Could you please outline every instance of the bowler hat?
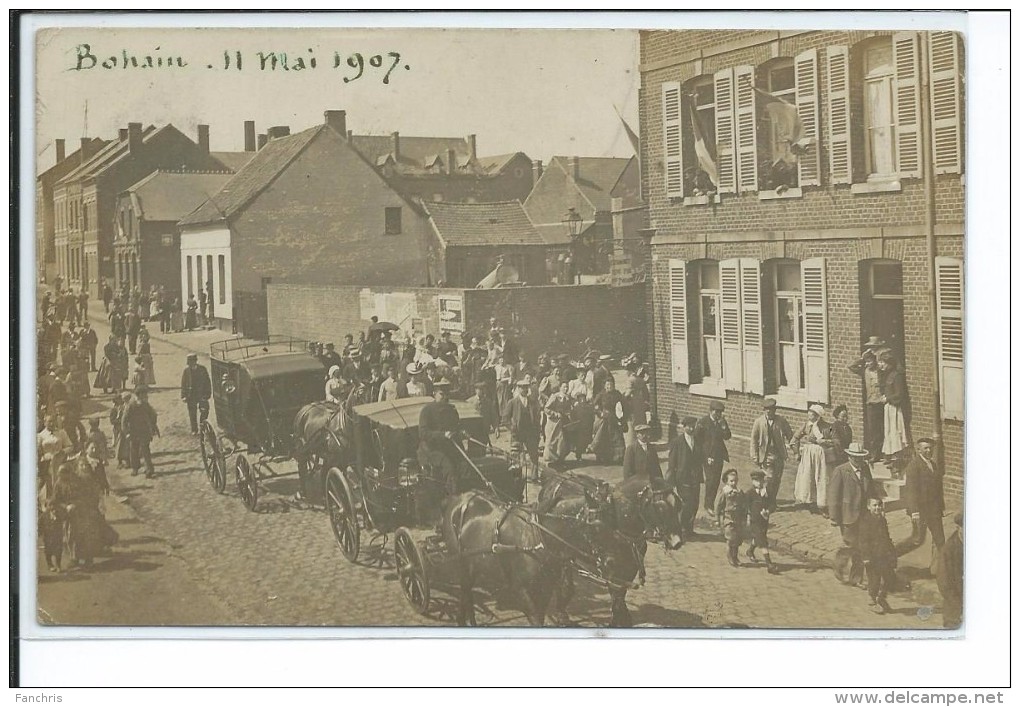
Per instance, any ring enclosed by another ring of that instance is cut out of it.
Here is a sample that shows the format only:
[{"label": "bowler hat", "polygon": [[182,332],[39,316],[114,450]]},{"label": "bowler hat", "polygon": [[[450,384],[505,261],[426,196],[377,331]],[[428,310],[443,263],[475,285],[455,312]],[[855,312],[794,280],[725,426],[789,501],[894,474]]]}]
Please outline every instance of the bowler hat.
[{"label": "bowler hat", "polygon": [[927,443],[935,447],[935,439],[928,437],[923,437],[916,440],[917,444],[923,443]]},{"label": "bowler hat", "polygon": [[136,387],[134,392],[137,394],[147,394],[148,390],[147,386],[143,385],[140,385]]},{"label": "bowler hat", "polygon": [[865,344],[864,343],[863,349],[873,349],[883,347],[887,344],[881,337],[875,336],[871,336]]},{"label": "bowler hat", "polygon": [[712,401],[709,406],[710,410],[715,411],[725,411],[725,406],[722,402],[718,401]]},{"label": "bowler hat", "polygon": [[186,358],[187,361],[197,361],[198,359],[198,355],[194,353],[189,353]]},{"label": "bowler hat", "polygon": [[766,398],[762,405],[763,409],[775,409],[777,406],[777,401],[772,398]]},{"label": "bowler hat", "polygon": [[646,432],[651,430],[650,426],[646,424],[639,424],[634,426],[634,432]]},{"label": "bowler hat", "polygon": [[759,479],[763,479],[767,476],[764,471],[760,469],[756,469],[751,471],[750,476],[753,479],[757,478]]},{"label": "bowler hat", "polygon": [[848,456],[861,458],[869,456],[869,453],[860,442],[852,442],[845,451]]},{"label": "bowler hat", "polygon": [[697,418],[694,416],[685,416],[682,420],[682,426],[686,427],[688,426],[693,427],[697,425]]}]

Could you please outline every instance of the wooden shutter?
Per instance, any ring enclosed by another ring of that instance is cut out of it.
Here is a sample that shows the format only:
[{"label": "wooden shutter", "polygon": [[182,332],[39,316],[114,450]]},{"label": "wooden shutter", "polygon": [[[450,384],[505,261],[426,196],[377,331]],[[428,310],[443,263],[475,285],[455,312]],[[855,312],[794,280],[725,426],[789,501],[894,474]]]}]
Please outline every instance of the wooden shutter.
[{"label": "wooden shutter", "polygon": [[689,359],[686,302],[687,292],[686,269],[686,261],[670,258],[668,276],[670,323],[671,361],[672,379],[674,383],[689,384]]},{"label": "wooden shutter", "polygon": [[852,182],[852,168],[850,102],[849,53],[846,46],[829,46],[826,51],[828,94],[828,145],[830,182],[834,184],[848,184]]},{"label": "wooden shutter", "polygon": [[933,148],[934,170],[936,174],[962,172],[962,108],[960,58],[960,40],[955,32],[932,32],[927,34],[930,69],[930,106],[933,135]]},{"label": "wooden shutter", "polygon": [[681,122],[681,84],[672,82],[662,84],[664,152],[665,172],[665,185],[667,198],[683,198],[683,176]]},{"label": "wooden shutter", "polygon": [[721,327],[723,379],[726,388],[732,390],[743,390],[741,319],[740,272],[740,259],[731,259],[720,262],[721,312]]},{"label": "wooden shutter", "polygon": [[939,256],[936,260],[936,289],[938,312],[938,354],[942,412],[944,418],[962,420],[964,409],[964,369],[963,364],[964,342],[963,317],[963,262],[958,259]]},{"label": "wooden shutter", "polygon": [[716,159],[719,178],[718,191],[722,193],[736,193],[736,166],[734,118],[733,69],[725,69],[714,74]]},{"label": "wooden shutter", "polygon": [[801,262],[801,272],[803,296],[804,333],[806,377],[806,388],[808,399],[816,402],[827,403],[829,399],[828,369],[827,322],[827,308],[825,262],[824,258],[807,259]]},{"label": "wooden shutter", "polygon": [[754,259],[744,258],[739,260],[741,304],[741,327],[743,359],[743,391],[750,393],[764,395],[764,371],[762,337],[762,316],[760,262]]},{"label": "wooden shutter", "polygon": [[893,118],[895,122],[895,142],[897,171],[900,177],[919,177],[921,172],[919,68],[919,50],[918,35],[914,32],[901,32],[893,35],[893,59],[895,75],[893,98]]},{"label": "wooden shutter", "polygon": [[795,94],[797,111],[802,127],[801,139],[814,138],[812,144],[798,158],[798,183],[800,187],[820,184],[819,108],[818,69],[817,49],[812,49],[798,55],[794,60],[795,74]]},{"label": "wooden shutter", "polygon": [[756,99],[754,88],[754,68],[750,66],[742,66],[734,68],[736,118],[737,176],[739,192],[753,192],[758,190],[757,161]]}]

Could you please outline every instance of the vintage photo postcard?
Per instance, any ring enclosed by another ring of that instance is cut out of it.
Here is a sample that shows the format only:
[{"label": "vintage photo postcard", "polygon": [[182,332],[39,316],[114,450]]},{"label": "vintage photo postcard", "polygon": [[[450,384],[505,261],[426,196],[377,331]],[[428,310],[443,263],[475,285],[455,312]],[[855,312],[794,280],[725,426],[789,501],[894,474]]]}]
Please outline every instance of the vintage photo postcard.
[{"label": "vintage photo postcard", "polygon": [[887,630],[959,636],[964,604],[966,185],[967,35],[939,27],[812,29],[423,29],[98,27],[39,30],[31,47],[35,59],[36,440],[35,507],[35,617],[45,627],[513,627]]}]

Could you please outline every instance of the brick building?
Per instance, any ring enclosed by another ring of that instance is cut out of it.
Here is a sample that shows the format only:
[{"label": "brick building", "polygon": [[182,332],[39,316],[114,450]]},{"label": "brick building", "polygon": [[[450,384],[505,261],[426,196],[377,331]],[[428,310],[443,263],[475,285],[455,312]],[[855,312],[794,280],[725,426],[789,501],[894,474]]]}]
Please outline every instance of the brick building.
[{"label": "brick building", "polygon": [[493,271],[499,262],[516,273],[517,281],[531,285],[548,284],[547,261],[547,245],[531,222],[520,201],[507,202],[470,204],[449,202],[423,204],[429,219],[426,253],[428,268],[428,284],[449,287],[474,287]]},{"label": "brick building", "polygon": [[62,221],[65,214],[57,212],[54,206],[54,189],[57,182],[88,160],[107,144],[106,140],[84,137],[80,139],[80,147],[69,155],[65,154],[65,139],[55,139],[55,164],[36,177],[36,222],[37,272],[40,282],[51,282],[57,273],[57,239],[58,217],[61,221],[61,248],[66,247],[66,234]]},{"label": "brick building", "polygon": [[195,210],[217,192],[230,177],[232,172],[198,172],[157,170],[121,193],[115,207],[115,237],[113,245],[114,271],[114,288],[118,291],[123,283],[130,288],[138,286],[146,293],[151,286],[162,287],[169,297],[181,298],[180,239],[178,221]]},{"label": "brick building", "polygon": [[[642,32],[640,41],[642,186],[652,228],[654,392],[659,418],[704,411],[712,399],[725,399],[735,435],[747,435],[764,395],[775,396],[787,416],[799,421],[809,403],[848,404],[856,439],[862,437],[863,386],[847,369],[871,335],[884,337],[904,366],[910,398],[908,423],[915,438],[941,430],[945,448],[948,494],[962,495],[963,451],[963,280],[964,224],[962,39],[954,33],[863,31],[740,31]],[[802,138],[795,146],[780,119],[764,107],[774,97],[795,107]],[[697,129],[716,162],[714,171],[698,156]]]},{"label": "brick building", "polygon": [[185,297],[212,284],[214,317],[220,326],[237,330],[251,337],[266,334],[266,285],[274,279],[289,279],[309,283],[344,283],[374,285],[423,284],[426,279],[424,252],[426,218],[421,208],[391,186],[368,160],[348,143],[345,111],[326,111],[324,123],[292,135],[286,126],[270,128],[265,146],[209,200],[181,221],[181,290]]},{"label": "brick building", "polygon": [[209,154],[208,126],[199,126],[198,141],[193,141],[172,125],[143,127],[141,123],[129,123],[128,128],[120,130],[119,139],[112,141],[57,182],[53,193],[57,270],[69,287],[85,287],[92,297],[98,297],[101,279],[114,280],[113,244],[115,233],[114,209],[118,196],[122,191],[157,169],[225,170],[225,166]]}]

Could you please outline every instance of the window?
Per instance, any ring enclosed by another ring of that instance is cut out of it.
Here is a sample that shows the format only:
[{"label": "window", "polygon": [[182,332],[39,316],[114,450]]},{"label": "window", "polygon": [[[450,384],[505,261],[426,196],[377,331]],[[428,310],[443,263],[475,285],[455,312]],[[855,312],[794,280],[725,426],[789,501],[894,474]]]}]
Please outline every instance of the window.
[{"label": "window", "polygon": [[206,286],[207,294],[210,304],[212,303],[214,295],[213,272],[213,257],[211,254],[206,256],[206,279],[207,277]]},{"label": "window", "polygon": [[778,388],[801,392],[805,387],[805,375],[806,371],[804,337],[804,318],[800,263],[776,263],[773,271],[775,296],[774,301],[774,314],[776,326],[776,377]]},{"label": "window", "polygon": [[938,315],[938,343],[939,379],[942,413],[945,418],[962,420],[964,411],[964,370],[963,361],[964,347],[963,306],[964,291],[963,278],[963,263],[959,259],[940,256],[936,258],[936,288]]},{"label": "window", "polygon": [[[716,111],[715,84],[711,76],[704,76],[693,80],[685,85],[685,98],[690,101],[690,109],[686,115],[680,112],[680,122],[683,126],[684,156],[683,171],[684,196],[693,196],[718,191],[718,185],[713,182],[713,178],[719,180],[717,175],[711,176],[703,167],[699,160],[697,138],[699,134],[710,153],[716,153]],[[717,154],[712,154],[712,158],[718,160]],[[697,127],[693,124],[697,119]],[[681,110],[682,104],[676,110]]]},{"label": "window", "polygon": [[723,377],[722,366],[722,341],[720,337],[721,324],[719,264],[713,261],[699,264],[697,269],[699,296],[699,329],[698,334],[702,340],[700,370],[700,378],[722,382]]},{"label": "window", "polygon": [[869,178],[887,178],[895,174],[895,123],[893,117],[893,91],[894,79],[892,42],[888,37],[864,47],[863,57],[864,75],[865,158]]},{"label": "window", "polygon": [[225,304],[226,278],[225,255],[218,255],[218,269],[220,286],[219,289],[219,304]]},{"label": "window", "polygon": [[386,207],[384,211],[385,221],[385,235],[397,235],[402,233],[402,207]]},{"label": "window", "polygon": [[187,295],[190,299],[194,294],[193,277],[192,256],[186,256],[187,287]]},{"label": "window", "polygon": [[[796,187],[798,183],[796,166],[797,160],[792,151],[791,136],[788,129],[777,112],[766,110],[761,111],[759,128],[760,152],[760,189],[772,190],[782,187]],[[759,71],[758,85],[766,92],[776,99],[796,106],[795,76],[794,65],[792,58],[780,58],[766,64]]]}]

